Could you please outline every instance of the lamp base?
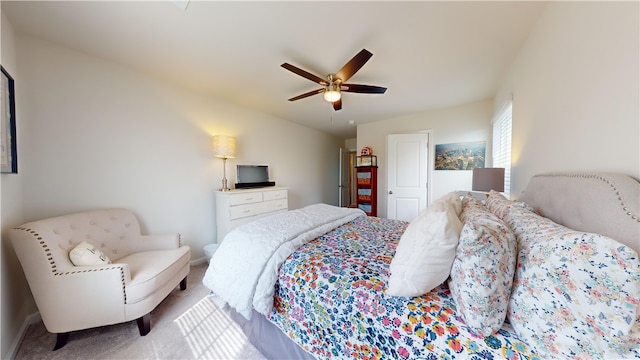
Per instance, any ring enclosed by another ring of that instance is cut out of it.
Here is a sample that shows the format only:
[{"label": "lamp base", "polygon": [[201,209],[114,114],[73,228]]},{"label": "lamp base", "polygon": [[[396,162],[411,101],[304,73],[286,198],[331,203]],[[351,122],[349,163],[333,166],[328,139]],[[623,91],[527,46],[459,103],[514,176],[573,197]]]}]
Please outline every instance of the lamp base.
[{"label": "lamp base", "polygon": [[222,180],[222,188],[218,189],[218,191],[230,191],[231,189],[227,186],[228,184],[226,177],[226,175]]},{"label": "lamp base", "polygon": [[489,195],[489,192],[469,191],[457,191],[457,195],[461,197],[463,197],[467,195],[467,194],[472,196],[472,197],[482,201],[485,201]]},{"label": "lamp base", "polygon": [[228,182],[226,176],[226,162],[227,158],[225,157],[223,157],[223,171],[222,188],[217,190],[222,191],[228,191],[232,190],[228,187]]}]

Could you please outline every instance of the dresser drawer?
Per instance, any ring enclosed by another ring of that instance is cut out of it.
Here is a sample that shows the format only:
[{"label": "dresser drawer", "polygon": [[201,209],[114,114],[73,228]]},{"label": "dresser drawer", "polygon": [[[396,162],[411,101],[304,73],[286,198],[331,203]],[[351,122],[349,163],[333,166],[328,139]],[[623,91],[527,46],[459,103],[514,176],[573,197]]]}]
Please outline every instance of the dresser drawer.
[{"label": "dresser drawer", "polygon": [[237,219],[257,215],[263,213],[264,203],[260,203],[256,204],[245,204],[233,206],[229,208],[230,220]]},{"label": "dresser drawer", "polygon": [[267,201],[279,199],[286,199],[287,197],[287,192],[286,188],[281,190],[269,191],[265,191],[263,194],[264,201]]},{"label": "dresser drawer", "polygon": [[[269,201],[266,201],[262,204],[264,205],[263,210],[266,214],[266,212],[271,212],[279,210],[284,210],[288,208],[288,201],[287,197],[282,199],[273,200]],[[286,191],[285,194],[286,196]]]},{"label": "dresser drawer", "polygon": [[231,220],[243,218],[276,211],[279,210],[286,210],[288,207],[288,201],[285,197],[284,199],[280,199],[251,204],[243,204],[230,207],[229,211]]},{"label": "dresser drawer", "polygon": [[288,188],[267,188],[263,189],[247,189],[227,191],[216,191],[216,212],[217,242],[221,243],[225,237],[230,231],[238,226],[265,216],[287,211],[288,209]]},{"label": "dresser drawer", "polygon": [[248,204],[255,203],[263,201],[263,192],[249,192],[247,193],[242,193],[234,194],[230,195],[229,201],[229,205],[233,206],[235,205]]}]

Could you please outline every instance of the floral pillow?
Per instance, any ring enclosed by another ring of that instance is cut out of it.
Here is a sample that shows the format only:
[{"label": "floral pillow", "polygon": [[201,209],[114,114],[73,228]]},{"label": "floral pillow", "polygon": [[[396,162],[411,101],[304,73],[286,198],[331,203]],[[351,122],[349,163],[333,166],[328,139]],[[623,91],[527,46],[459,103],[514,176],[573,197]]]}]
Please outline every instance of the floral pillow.
[{"label": "floral pillow", "polygon": [[468,195],[463,198],[463,210],[461,217],[464,222],[450,276],[449,285],[452,296],[456,303],[458,311],[462,314],[471,333],[479,337],[489,336],[501,328],[506,316],[515,268],[516,252],[516,242],[513,233],[503,221],[489,211],[479,200]]},{"label": "floral pillow", "polygon": [[639,316],[640,264],[637,253],[628,247],[606,236],[575,231],[554,223],[550,220],[521,209],[511,208],[506,211],[505,221],[512,226],[519,244],[519,249],[514,285],[509,305],[508,318],[516,333],[522,338],[532,339],[528,343],[541,357],[556,358],[640,358],[640,320]]},{"label": "floral pillow", "polygon": [[519,207],[528,211],[535,213],[535,210],[528,204],[524,202],[520,201],[512,201],[508,199],[502,194],[496,191],[491,190],[485,202],[485,206],[493,213],[499,217],[499,218],[504,219],[507,209],[514,207]]}]

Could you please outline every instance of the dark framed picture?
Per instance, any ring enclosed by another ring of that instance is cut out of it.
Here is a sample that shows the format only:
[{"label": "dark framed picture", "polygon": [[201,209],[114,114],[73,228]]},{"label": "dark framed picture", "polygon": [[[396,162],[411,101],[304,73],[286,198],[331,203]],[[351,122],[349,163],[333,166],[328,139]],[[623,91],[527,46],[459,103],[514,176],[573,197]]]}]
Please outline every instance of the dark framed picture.
[{"label": "dark framed picture", "polygon": [[15,93],[14,80],[4,68],[0,67],[2,75],[1,84],[1,106],[0,111],[1,115],[0,134],[0,172],[5,173],[17,173],[17,154],[16,131],[15,98]]}]

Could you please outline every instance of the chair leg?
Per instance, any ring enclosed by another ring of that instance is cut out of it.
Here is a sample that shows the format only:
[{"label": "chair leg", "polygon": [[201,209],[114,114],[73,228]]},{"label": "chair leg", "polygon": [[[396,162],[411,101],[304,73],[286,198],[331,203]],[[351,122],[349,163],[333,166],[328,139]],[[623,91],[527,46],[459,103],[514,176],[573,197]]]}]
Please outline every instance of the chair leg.
[{"label": "chair leg", "polygon": [[185,278],[181,280],[180,284],[180,288],[182,291],[186,290],[187,286],[187,277],[185,277]]},{"label": "chair leg", "polygon": [[150,313],[148,313],[137,319],[137,323],[139,330],[140,335],[143,336],[147,335],[150,331]]},{"label": "chair leg", "polygon": [[63,333],[58,333],[57,336],[56,344],[55,345],[53,351],[55,351],[65,346],[69,338],[70,332],[67,332]]}]

